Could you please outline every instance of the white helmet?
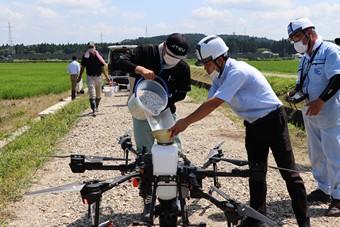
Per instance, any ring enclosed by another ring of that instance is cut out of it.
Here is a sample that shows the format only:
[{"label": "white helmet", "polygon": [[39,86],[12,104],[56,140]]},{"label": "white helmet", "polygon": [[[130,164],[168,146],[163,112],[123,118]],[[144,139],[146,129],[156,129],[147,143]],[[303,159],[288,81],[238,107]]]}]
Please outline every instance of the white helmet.
[{"label": "white helmet", "polygon": [[304,30],[308,28],[315,28],[315,25],[307,18],[299,18],[289,23],[288,28],[287,26],[288,34],[289,38],[290,38],[295,35],[295,34]]},{"label": "white helmet", "polygon": [[196,47],[196,54],[198,61],[198,63],[205,63],[209,61],[217,59],[220,56],[227,56],[227,55],[229,48],[221,38],[215,35],[211,35],[206,37],[199,41]]}]

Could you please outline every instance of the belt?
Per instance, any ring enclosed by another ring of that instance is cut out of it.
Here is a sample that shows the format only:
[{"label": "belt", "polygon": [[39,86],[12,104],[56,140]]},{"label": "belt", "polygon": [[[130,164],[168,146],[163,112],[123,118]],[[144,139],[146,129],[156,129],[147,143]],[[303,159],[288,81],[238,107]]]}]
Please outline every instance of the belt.
[{"label": "belt", "polygon": [[246,126],[249,125],[253,125],[261,123],[267,120],[271,119],[276,116],[277,116],[277,114],[282,112],[283,110],[283,106],[279,106],[278,108],[269,113],[263,117],[258,119],[255,121],[251,123],[247,122],[249,121],[244,121],[244,125]]}]

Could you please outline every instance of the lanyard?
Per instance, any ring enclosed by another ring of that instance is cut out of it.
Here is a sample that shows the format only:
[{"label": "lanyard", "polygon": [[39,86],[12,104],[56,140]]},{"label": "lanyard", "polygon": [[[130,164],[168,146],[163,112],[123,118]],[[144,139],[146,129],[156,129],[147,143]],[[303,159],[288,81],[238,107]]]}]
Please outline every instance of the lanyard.
[{"label": "lanyard", "polygon": [[321,43],[315,50],[312,55],[310,59],[307,64],[306,70],[304,72],[304,62],[306,58],[304,60],[302,66],[302,70],[300,76],[301,74],[300,83],[298,85],[298,91],[301,91],[303,87],[304,82],[308,75],[308,73],[315,57],[318,51],[322,45],[324,43]]}]

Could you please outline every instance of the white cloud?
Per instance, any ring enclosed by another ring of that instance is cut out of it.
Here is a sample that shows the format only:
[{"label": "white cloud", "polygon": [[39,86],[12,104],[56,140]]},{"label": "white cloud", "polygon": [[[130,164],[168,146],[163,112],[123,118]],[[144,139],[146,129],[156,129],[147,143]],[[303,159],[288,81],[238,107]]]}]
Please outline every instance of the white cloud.
[{"label": "white cloud", "polygon": [[287,8],[291,6],[293,2],[293,0],[278,1],[272,0],[208,0],[208,4],[219,6],[223,6],[231,8],[236,8],[245,10],[248,9],[268,9],[283,8]]},{"label": "white cloud", "polygon": [[13,10],[9,7],[4,5],[0,5],[0,10],[1,14],[0,15],[0,19],[1,21],[5,21],[7,22],[9,20],[19,19],[23,17],[24,16],[20,13],[14,10]]},{"label": "white cloud", "polygon": [[69,8],[73,8],[90,9],[96,9],[105,8],[106,0],[95,0],[97,1],[89,0],[40,0],[36,2],[38,3],[36,4],[41,4],[49,6],[61,6]]},{"label": "white cloud", "polygon": [[232,13],[230,11],[226,10],[220,10],[214,9],[210,7],[204,7],[196,9],[195,8],[192,12],[193,17],[203,18],[215,20],[223,19],[227,19],[232,17]]},{"label": "white cloud", "polygon": [[58,14],[53,10],[49,8],[43,7],[39,7],[41,6],[37,7],[37,10],[40,16],[40,17],[45,18],[54,18],[58,16]]}]

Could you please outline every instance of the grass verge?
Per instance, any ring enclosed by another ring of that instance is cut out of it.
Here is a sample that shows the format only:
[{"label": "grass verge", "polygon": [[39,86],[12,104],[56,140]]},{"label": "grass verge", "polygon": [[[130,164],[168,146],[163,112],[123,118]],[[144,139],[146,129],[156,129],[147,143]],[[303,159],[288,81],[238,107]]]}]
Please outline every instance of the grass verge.
[{"label": "grass verge", "polygon": [[7,203],[19,197],[23,188],[29,183],[29,180],[32,175],[47,159],[41,156],[51,155],[53,152],[53,148],[57,141],[64,136],[79,117],[79,114],[88,107],[88,100],[84,97],[71,103],[56,113],[45,118],[40,121],[31,124],[31,129],[22,136],[17,139],[0,150],[0,226],[2,225],[6,216],[5,212],[3,210],[6,204]]}]

